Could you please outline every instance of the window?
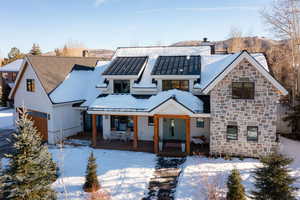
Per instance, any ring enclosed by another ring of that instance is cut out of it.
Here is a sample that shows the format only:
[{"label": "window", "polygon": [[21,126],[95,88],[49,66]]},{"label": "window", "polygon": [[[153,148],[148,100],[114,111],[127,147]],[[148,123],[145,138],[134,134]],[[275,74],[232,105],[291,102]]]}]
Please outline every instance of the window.
[{"label": "window", "polygon": [[228,126],[227,127],[227,140],[237,140],[238,138],[238,128],[239,127],[230,125]]},{"label": "window", "polygon": [[232,82],[232,98],[235,99],[254,99],[254,95],[255,91],[254,86],[254,82]]},{"label": "window", "polygon": [[154,126],[154,117],[148,117],[148,126]]},{"label": "window", "polygon": [[35,84],[34,79],[27,79],[26,82],[26,87],[27,91],[32,92],[36,91],[35,90]]},{"label": "window", "polygon": [[205,120],[201,119],[198,118],[196,122],[196,127],[199,128],[204,128],[204,121]]},{"label": "window", "polygon": [[133,122],[132,118],[131,118],[127,116],[111,116],[111,130],[122,131],[127,131],[129,128],[132,132],[133,130]]},{"label": "window", "polygon": [[187,80],[163,80],[162,83],[162,87],[163,91],[174,89],[184,90],[185,91],[189,91],[189,81]]},{"label": "window", "polygon": [[12,81],[15,81],[17,76],[17,73],[13,72],[15,73],[12,73]]},{"label": "window", "polygon": [[258,127],[256,126],[248,126],[247,129],[247,141],[258,141]]},{"label": "window", "polygon": [[116,80],[112,81],[114,82],[114,93],[130,93],[130,81],[128,80]]}]

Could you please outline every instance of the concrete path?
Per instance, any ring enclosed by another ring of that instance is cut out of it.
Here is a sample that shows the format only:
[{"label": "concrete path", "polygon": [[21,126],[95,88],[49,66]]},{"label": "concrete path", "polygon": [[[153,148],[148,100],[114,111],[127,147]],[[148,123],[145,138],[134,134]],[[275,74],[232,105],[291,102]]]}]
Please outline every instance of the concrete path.
[{"label": "concrete path", "polygon": [[176,158],[158,157],[157,160],[156,169],[153,176],[150,181],[149,186],[149,191],[147,197],[143,198],[143,200],[173,200],[176,189],[178,178],[182,170],[181,165],[185,162],[186,158]]}]

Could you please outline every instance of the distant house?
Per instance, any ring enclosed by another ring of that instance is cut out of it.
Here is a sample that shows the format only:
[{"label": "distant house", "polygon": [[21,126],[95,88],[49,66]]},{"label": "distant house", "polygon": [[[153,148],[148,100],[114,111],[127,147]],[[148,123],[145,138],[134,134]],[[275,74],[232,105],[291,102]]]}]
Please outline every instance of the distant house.
[{"label": "distant house", "polygon": [[1,67],[0,68],[0,81],[1,79],[0,88],[0,94],[2,90],[5,86],[8,90],[7,92],[9,95],[10,90],[14,87],[16,78],[23,62],[23,59],[19,59]]},{"label": "distant house", "polygon": [[[54,143],[67,136],[82,132],[87,136],[91,133],[91,140],[94,147],[142,151],[148,151],[160,154],[167,153],[178,153],[189,155],[193,146],[209,144],[210,154],[227,154],[257,157],[274,151],[278,146],[276,135],[277,107],[280,97],[289,93],[271,76],[265,57],[261,54],[250,54],[246,51],[233,54],[215,54],[213,46],[210,44],[198,46],[172,47],[144,47],[118,48],[110,63],[105,63],[93,61],[96,67],[74,60],[67,70],[60,73],[52,68],[64,61],[57,58],[46,59],[41,57],[27,57],[17,81],[17,85],[10,95],[16,99],[16,107],[21,106],[23,102],[31,110],[45,116],[48,126],[48,143]],[[50,84],[50,88],[46,87],[45,81]],[[33,82],[35,90],[31,91]],[[37,58],[39,62],[33,62]],[[59,75],[59,81],[55,78]]]}]

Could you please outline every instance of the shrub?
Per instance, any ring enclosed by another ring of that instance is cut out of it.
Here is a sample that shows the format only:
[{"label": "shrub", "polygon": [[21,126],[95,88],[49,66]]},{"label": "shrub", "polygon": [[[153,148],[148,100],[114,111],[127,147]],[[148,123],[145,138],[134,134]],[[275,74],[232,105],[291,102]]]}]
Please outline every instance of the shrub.
[{"label": "shrub", "polygon": [[97,167],[96,160],[92,152],[91,153],[89,157],[88,162],[88,163],[86,171],[85,182],[83,186],[83,190],[86,192],[95,192],[100,189],[100,185],[98,181],[97,174]]},{"label": "shrub", "polygon": [[227,195],[227,200],[246,200],[245,194],[245,190],[242,184],[241,183],[242,179],[241,179],[239,171],[237,169],[233,169],[229,177],[228,176],[227,186],[228,190]]}]

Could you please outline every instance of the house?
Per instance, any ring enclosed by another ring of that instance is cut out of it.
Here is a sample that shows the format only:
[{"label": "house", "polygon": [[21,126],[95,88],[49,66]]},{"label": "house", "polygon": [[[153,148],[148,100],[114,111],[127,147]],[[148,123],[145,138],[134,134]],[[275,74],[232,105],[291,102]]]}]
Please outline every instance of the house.
[{"label": "house", "polygon": [[21,108],[25,107],[33,120],[38,130],[42,135],[44,140],[46,140],[50,143],[57,143],[60,139],[82,131],[82,118],[81,113],[78,109],[73,109],[72,105],[81,101],[75,100],[71,102],[65,102],[55,103],[49,96],[53,90],[59,86],[63,81],[68,79],[68,74],[72,71],[81,70],[81,66],[85,66],[82,68],[94,68],[98,62],[98,58],[67,57],[45,56],[31,56],[27,55],[24,59],[20,72],[17,77],[16,85],[11,92],[9,97],[15,99],[16,117],[18,117],[17,108]]},{"label": "house", "polygon": [[[140,47],[118,48],[109,64],[98,62],[97,66],[93,68],[84,65],[80,66],[74,65],[71,71],[57,82],[56,86],[45,92],[47,99],[52,110],[58,107],[68,105],[68,109],[58,112],[43,111],[52,121],[51,129],[48,128],[48,143],[56,142],[63,137],[82,131],[86,134],[92,131],[92,146],[102,148],[116,148],[127,145],[127,150],[145,151],[149,150],[155,153],[176,152],[191,154],[191,144],[199,144],[208,143],[210,154],[227,154],[257,157],[274,151],[278,146],[276,135],[277,107],[280,96],[288,94],[287,90],[270,74],[266,59],[263,54],[250,54],[246,51],[233,54],[216,54],[211,43],[198,46],[172,47],[167,46],[153,47]],[[18,99],[23,98],[25,86],[15,90],[10,94]],[[45,106],[38,101],[33,101],[32,105],[39,105],[35,110],[40,112]],[[70,131],[63,125],[71,122],[75,128]],[[19,75],[20,82],[24,82],[28,77]],[[123,144],[116,140],[124,140]],[[18,106],[23,104],[18,100]]]},{"label": "house", "polygon": [[23,59],[18,59],[14,61],[1,67],[0,68],[0,91],[2,91],[2,93],[6,93],[6,95],[8,95],[14,86],[17,75],[20,69],[23,62]]}]

